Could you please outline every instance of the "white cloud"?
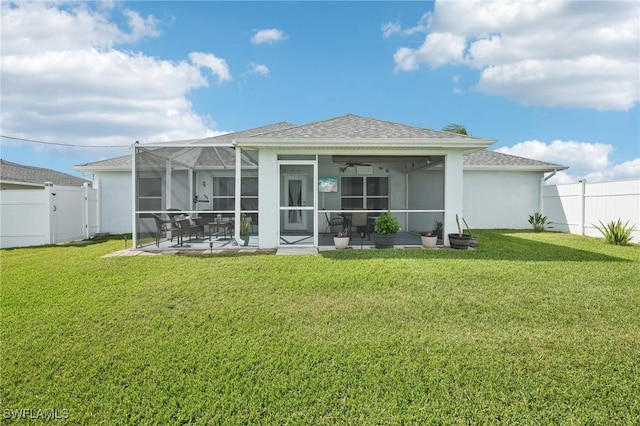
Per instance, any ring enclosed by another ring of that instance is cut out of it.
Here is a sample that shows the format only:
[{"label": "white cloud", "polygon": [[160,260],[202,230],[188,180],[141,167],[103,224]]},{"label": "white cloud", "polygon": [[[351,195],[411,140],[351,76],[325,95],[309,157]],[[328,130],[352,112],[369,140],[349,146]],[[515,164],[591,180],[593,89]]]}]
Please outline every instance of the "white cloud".
[{"label": "white cloud", "polygon": [[127,16],[131,30],[129,41],[134,42],[140,39],[148,37],[156,37],[161,34],[157,28],[157,20],[151,15],[143,18],[138,12],[128,9],[126,9],[123,13]]},{"label": "white cloud", "polygon": [[404,29],[403,30],[399,22],[391,22],[383,24],[381,28],[382,32],[384,38],[388,38],[392,35],[397,33],[403,36],[408,36],[412,35],[416,33],[427,33],[431,20],[431,13],[427,13],[422,16],[420,20],[416,26]]},{"label": "white cloud", "polygon": [[268,76],[270,71],[268,67],[266,65],[260,64],[256,64],[252,62],[249,65],[249,69],[248,73],[253,74],[261,75],[264,76]]},{"label": "white cloud", "polygon": [[424,43],[418,49],[402,48],[398,50],[394,56],[396,64],[395,71],[408,71],[417,69],[420,63],[426,63],[432,68],[437,68],[450,62],[456,63],[462,60],[465,46],[464,38],[455,35],[450,33],[431,33],[427,37]]},{"label": "white cloud", "polygon": [[276,42],[281,41],[287,38],[282,30],[275,29],[267,29],[263,30],[258,30],[251,38],[251,42],[254,44],[265,44],[263,43],[271,44]]},{"label": "white cloud", "polygon": [[[216,133],[210,120],[195,113],[186,95],[190,90],[209,85],[208,77],[201,72],[202,67],[210,70],[220,82],[232,79],[225,60],[209,53],[193,52],[187,61],[170,61],[127,50],[118,49],[119,45],[136,42],[144,37],[159,37],[158,22],[153,16],[142,16],[136,11],[118,8],[118,4],[24,2],[20,3],[1,3],[2,66],[2,134],[32,139],[89,145],[118,145],[135,141],[161,141],[200,137]],[[124,18],[122,29],[111,21],[111,16],[120,13]]]},{"label": "white cloud", "polygon": [[218,82],[230,81],[232,78],[229,69],[225,60],[214,55],[200,52],[191,52],[189,57],[193,64],[199,66],[208,68],[211,71],[218,77]]},{"label": "white cloud", "polygon": [[559,172],[548,182],[553,183],[569,183],[584,179],[593,182],[633,178],[640,178],[640,158],[618,164],[612,164],[609,157],[613,152],[613,146],[609,144],[555,140],[550,143],[534,140],[518,143],[511,147],[501,147],[495,151],[499,152],[567,166],[569,169]]},{"label": "white cloud", "polygon": [[[424,65],[435,68],[448,64],[461,64],[481,71],[476,90],[490,94],[502,96],[528,104],[593,108],[599,110],[628,110],[640,102],[640,56],[637,49],[640,44],[640,2],[596,2],[554,1],[532,2],[510,1],[461,2],[457,1],[438,1],[428,19],[423,16],[417,27],[423,27],[426,20],[429,32],[419,48],[400,47],[394,56],[396,71],[412,71]],[[406,31],[398,26],[387,26],[385,36]]]},{"label": "white cloud", "polygon": [[382,25],[381,29],[384,38],[387,38],[396,33],[398,33],[402,31],[401,25],[397,22],[390,22]]},{"label": "white cloud", "polygon": [[586,180],[591,182],[608,181],[622,179],[640,178],[640,158],[636,158],[636,159],[613,166],[610,170],[606,170],[590,173],[585,176]]}]

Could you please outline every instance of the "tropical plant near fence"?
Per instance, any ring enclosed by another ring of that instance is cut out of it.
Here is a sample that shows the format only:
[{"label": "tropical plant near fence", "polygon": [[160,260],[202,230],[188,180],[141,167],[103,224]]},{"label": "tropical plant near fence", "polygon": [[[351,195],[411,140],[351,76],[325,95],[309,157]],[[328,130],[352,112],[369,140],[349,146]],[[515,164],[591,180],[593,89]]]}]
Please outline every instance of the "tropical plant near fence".
[{"label": "tropical plant near fence", "polygon": [[538,212],[537,212],[529,216],[528,222],[532,225],[534,232],[543,232],[547,228],[552,228],[550,222],[547,217]]},{"label": "tropical plant near fence", "polygon": [[620,218],[616,221],[610,221],[605,225],[599,220],[601,227],[594,224],[592,225],[601,232],[608,243],[616,245],[628,245],[633,237],[631,235],[636,225],[629,226],[629,220],[624,225]]}]

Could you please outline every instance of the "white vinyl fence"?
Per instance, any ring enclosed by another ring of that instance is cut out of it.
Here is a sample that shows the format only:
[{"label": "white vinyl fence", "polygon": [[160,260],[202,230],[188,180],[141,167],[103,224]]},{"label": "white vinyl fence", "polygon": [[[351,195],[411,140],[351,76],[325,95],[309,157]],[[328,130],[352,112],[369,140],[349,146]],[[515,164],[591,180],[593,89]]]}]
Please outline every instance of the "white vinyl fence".
[{"label": "white vinyl fence", "polygon": [[632,241],[636,243],[640,242],[640,179],[595,183],[580,182],[573,184],[544,186],[543,213],[552,222],[553,230],[597,237],[602,237],[601,233],[595,228],[593,224],[600,226],[600,221],[605,224],[611,221],[621,219],[623,223],[629,221],[629,225],[635,225]]},{"label": "white vinyl fence", "polygon": [[0,248],[32,246],[51,244],[78,239],[89,238],[93,236],[98,232],[97,209],[98,198],[96,189],[92,189],[87,185],[80,187],[55,186],[46,184],[45,189],[17,190],[8,190],[0,191]]}]

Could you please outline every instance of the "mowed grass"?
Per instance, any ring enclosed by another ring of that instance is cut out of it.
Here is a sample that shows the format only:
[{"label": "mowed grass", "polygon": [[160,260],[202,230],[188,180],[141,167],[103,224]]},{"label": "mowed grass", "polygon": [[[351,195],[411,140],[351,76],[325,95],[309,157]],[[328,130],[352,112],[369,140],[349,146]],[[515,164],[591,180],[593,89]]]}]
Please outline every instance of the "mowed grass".
[{"label": "mowed grass", "polygon": [[[63,410],[69,424],[499,424],[638,424],[640,420],[640,246],[614,247],[598,239],[561,234],[514,231],[482,231],[477,251],[423,250],[346,250],[307,256],[252,255],[100,257],[123,247],[121,239],[79,247],[27,248],[1,251],[2,410],[6,418],[16,409]],[[21,418],[19,424],[42,423],[40,419]]]}]

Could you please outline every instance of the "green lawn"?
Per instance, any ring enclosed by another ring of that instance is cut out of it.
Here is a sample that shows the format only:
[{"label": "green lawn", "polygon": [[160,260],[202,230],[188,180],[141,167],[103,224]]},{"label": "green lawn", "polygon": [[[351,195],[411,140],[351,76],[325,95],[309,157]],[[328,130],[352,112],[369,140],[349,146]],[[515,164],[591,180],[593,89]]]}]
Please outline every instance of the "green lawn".
[{"label": "green lawn", "polygon": [[353,250],[326,252],[317,256],[277,256],[270,254],[196,256],[100,257],[123,247],[122,239],[81,246],[1,250],[1,405],[4,417],[15,417],[15,410],[30,409],[19,424],[42,423],[38,416],[54,413],[73,424],[434,424],[637,424],[640,420],[640,247],[614,247],[599,239],[552,233],[537,234],[518,231],[482,231],[477,251],[421,250]]}]

